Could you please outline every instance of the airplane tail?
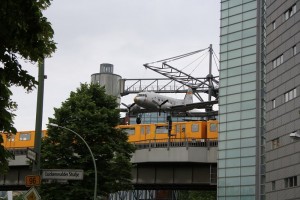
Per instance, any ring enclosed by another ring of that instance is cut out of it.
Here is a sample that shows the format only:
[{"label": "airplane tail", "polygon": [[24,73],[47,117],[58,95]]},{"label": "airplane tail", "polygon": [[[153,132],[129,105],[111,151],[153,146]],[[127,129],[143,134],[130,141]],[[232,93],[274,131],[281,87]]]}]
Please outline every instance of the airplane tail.
[{"label": "airplane tail", "polygon": [[187,92],[184,98],[184,104],[188,104],[193,103],[193,92],[191,88],[188,88]]}]

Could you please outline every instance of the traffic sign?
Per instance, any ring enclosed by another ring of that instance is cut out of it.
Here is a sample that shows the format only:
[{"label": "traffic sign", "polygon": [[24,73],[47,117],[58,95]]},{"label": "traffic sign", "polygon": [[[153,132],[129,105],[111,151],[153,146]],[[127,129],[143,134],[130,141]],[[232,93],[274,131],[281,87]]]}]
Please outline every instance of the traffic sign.
[{"label": "traffic sign", "polygon": [[36,161],[37,155],[37,154],[33,149],[27,148],[27,152],[26,157],[31,160],[34,161]]},{"label": "traffic sign", "polygon": [[36,187],[31,187],[28,191],[24,196],[24,199],[27,200],[41,200],[41,198],[36,189],[34,188]]},{"label": "traffic sign", "polygon": [[36,186],[40,186],[41,182],[41,177],[38,175],[29,175],[25,177],[25,186],[28,187]]},{"label": "traffic sign", "polygon": [[81,169],[43,169],[42,172],[42,178],[45,179],[50,179],[67,180],[83,180],[84,171]]}]

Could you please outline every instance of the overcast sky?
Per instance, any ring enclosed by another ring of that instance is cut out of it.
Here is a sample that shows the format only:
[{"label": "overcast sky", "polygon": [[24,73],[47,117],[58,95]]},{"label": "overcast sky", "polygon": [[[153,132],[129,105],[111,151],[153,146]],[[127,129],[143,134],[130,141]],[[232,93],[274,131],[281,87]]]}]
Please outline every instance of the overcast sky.
[{"label": "overcast sky", "polygon": [[[53,108],[57,108],[68,98],[71,91],[75,91],[81,83],[90,83],[91,74],[99,72],[101,63],[112,63],[114,67],[114,73],[126,78],[140,78],[147,77],[156,78],[161,76],[144,68],[142,64],[206,48],[213,43],[214,51],[218,54],[219,50],[219,29],[220,9],[219,1],[211,0],[90,0],[86,1],[72,0],[54,0],[49,8],[45,11],[45,15],[51,23],[55,32],[54,39],[57,44],[57,50],[51,57],[45,60],[45,73],[48,77],[45,81],[43,119],[43,130],[48,122],[48,117],[52,117],[54,112]],[[18,109],[15,120],[15,127],[20,131],[35,130],[37,89],[28,95],[22,88],[13,88],[13,100],[18,103]],[[36,64],[25,63],[24,68],[37,78],[38,69]],[[125,97],[121,102],[128,103],[134,97]],[[195,74],[197,78],[208,74]]]}]

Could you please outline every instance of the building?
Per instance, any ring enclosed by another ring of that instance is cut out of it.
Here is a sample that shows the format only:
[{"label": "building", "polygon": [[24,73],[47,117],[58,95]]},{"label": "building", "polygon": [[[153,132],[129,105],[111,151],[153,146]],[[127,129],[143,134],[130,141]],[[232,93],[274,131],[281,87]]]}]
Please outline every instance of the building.
[{"label": "building", "polygon": [[229,199],[249,199],[253,200],[262,199],[300,199],[300,141],[295,137],[290,138],[290,134],[297,136],[300,127],[299,114],[300,107],[299,90],[300,81],[299,58],[296,48],[299,42],[299,10],[300,2],[296,0],[238,0],[221,0],[221,7],[220,65],[219,112],[219,136],[218,181],[218,200]]}]

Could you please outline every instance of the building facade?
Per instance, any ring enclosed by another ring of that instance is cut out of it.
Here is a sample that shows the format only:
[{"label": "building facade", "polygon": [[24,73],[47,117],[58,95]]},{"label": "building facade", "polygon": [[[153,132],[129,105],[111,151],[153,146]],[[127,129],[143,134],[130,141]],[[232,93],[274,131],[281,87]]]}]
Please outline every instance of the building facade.
[{"label": "building facade", "polygon": [[300,199],[300,107],[300,100],[299,96],[300,82],[300,56],[298,52],[300,39],[300,14],[298,11],[300,7],[300,0],[268,0],[267,5],[267,43],[266,56],[267,60],[266,71],[266,149],[266,199],[272,200],[295,199]]},{"label": "building facade", "polygon": [[221,7],[220,65],[219,114],[219,136],[218,181],[218,200],[249,199],[253,200],[260,199],[300,199],[299,179],[300,161],[300,141],[295,137],[291,138],[290,134],[298,136],[299,130],[299,99],[297,95],[299,88],[299,57],[297,57],[297,47],[299,40],[299,15],[297,11],[299,0],[221,0]]}]

